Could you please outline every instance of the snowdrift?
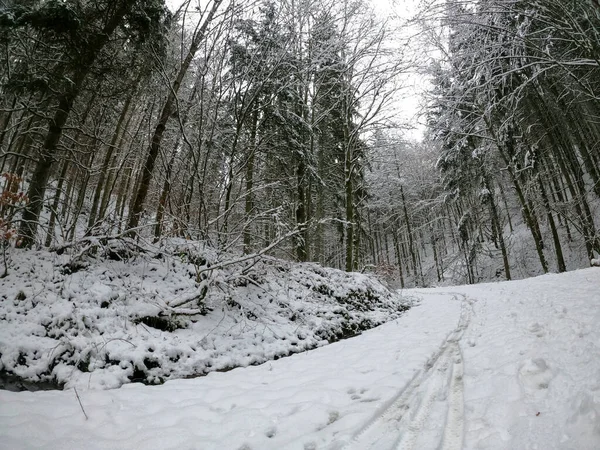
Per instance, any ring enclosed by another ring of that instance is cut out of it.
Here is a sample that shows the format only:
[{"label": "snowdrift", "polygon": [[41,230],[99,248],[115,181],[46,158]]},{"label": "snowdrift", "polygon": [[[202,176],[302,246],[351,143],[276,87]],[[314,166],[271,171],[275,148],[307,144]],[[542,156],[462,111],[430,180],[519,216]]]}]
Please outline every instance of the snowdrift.
[{"label": "snowdrift", "polygon": [[220,257],[212,250],[198,243],[171,241],[158,247],[141,248],[126,241],[96,242],[92,245],[55,252],[14,250],[8,276],[0,281],[0,384],[11,389],[32,389],[82,386],[96,388],[116,388],[127,382],[161,383],[168,379],[192,377],[242,366],[253,365],[321,346],[397,318],[410,307],[410,301],[391,294],[385,286],[369,276],[330,269],[314,264],[296,264],[265,257]]}]

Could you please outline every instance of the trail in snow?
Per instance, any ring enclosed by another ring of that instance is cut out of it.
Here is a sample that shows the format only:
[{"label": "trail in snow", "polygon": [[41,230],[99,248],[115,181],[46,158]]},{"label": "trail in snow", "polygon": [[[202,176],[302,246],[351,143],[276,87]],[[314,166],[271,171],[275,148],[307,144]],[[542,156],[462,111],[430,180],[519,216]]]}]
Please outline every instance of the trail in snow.
[{"label": "trail in snow", "polygon": [[461,313],[461,301],[452,301],[452,295],[433,295],[395,321],[390,322],[356,337],[277,361],[189,380],[172,380],[160,386],[127,385],[115,390],[77,389],[80,399],[88,417],[87,421],[73,390],[36,392],[0,392],[0,450],[60,450],[85,448],[89,450],[175,449],[214,450],[325,450],[337,445],[338,449],[385,403],[423,367],[456,326]]},{"label": "trail in snow", "polygon": [[346,450],[387,449],[407,450],[421,448],[441,448],[445,450],[458,450],[462,448],[464,432],[464,411],[463,358],[459,343],[470,322],[473,310],[472,301],[462,294],[453,293],[453,299],[461,301],[461,312],[458,324],[426,364],[397,394],[390,402],[382,408],[361,428],[356,432],[352,440],[342,448]]}]

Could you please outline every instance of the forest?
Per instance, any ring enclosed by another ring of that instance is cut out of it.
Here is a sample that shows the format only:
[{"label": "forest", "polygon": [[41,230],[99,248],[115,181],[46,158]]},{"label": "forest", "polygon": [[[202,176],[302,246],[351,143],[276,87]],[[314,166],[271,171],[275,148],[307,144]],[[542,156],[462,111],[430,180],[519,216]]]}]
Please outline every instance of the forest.
[{"label": "forest", "polygon": [[[5,275],[10,268],[10,254],[20,248],[61,251],[122,241],[133,248],[178,239],[202,241],[225,259],[266,255],[352,271],[373,272],[400,287],[502,280],[585,267],[597,263],[600,249],[600,10],[598,0],[423,0],[410,18],[380,16],[367,0],[186,0],[174,6],[158,0],[0,0],[0,233]],[[426,80],[421,103],[422,137],[411,138],[397,112],[402,106],[407,74]]]}]

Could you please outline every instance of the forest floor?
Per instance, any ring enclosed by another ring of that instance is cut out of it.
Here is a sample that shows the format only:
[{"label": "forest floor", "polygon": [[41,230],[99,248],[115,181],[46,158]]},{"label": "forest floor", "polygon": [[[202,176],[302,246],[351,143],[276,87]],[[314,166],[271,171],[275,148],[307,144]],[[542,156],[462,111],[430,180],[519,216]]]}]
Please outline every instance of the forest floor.
[{"label": "forest floor", "polygon": [[0,391],[0,448],[5,449],[273,449],[534,449],[597,450],[600,431],[600,268],[591,268],[558,275],[552,274],[525,280],[449,288],[419,289],[402,292],[422,300],[399,318],[353,338],[257,366],[242,368],[188,380],[171,380],[160,386],[128,384],[119,389],[105,390],[77,388],[60,391],[20,392]]}]

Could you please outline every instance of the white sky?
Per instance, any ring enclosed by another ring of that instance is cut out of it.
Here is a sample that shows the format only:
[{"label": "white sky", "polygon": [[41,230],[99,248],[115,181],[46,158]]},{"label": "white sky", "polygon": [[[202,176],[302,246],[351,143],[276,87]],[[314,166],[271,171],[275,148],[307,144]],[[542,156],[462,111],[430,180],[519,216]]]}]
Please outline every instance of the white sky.
[{"label": "white sky", "polygon": [[[414,129],[406,132],[406,138],[418,140],[422,139],[423,133],[425,128],[418,116],[423,92],[427,87],[427,81],[422,74],[417,74],[418,68],[417,66],[403,77],[406,87],[402,96],[398,100],[401,119],[415,127]],[[376,12],[384,18],[388,17],[397,20],[401,22],[412,18],[418,11],[420,0],[367,0],[372,4]],[[417,32],[416,28],[409,28],[406,34],[411,35]]]}]

